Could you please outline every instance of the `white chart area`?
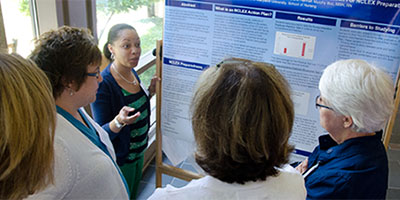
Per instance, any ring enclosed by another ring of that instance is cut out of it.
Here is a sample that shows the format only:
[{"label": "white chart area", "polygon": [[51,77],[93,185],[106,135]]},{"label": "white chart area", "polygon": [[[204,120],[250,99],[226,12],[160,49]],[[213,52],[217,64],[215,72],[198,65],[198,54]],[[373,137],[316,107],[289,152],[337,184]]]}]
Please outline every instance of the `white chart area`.
[{"label": "white chart area", "polygon": [[300,91],[292,90],[292,92],[291,97],[294,105],[295,113],[296,114],[307,115],[308,107],[308,103],[310,100],[310,93]]},{"label": "white chart area", "polygon": [[282,32],[276,32],[275,45],[274,50],[274,54],[287,56],[291,57],[309,59],[309,60],[313,59],[314,54],[316,37],[304,35],[295,34]]}]

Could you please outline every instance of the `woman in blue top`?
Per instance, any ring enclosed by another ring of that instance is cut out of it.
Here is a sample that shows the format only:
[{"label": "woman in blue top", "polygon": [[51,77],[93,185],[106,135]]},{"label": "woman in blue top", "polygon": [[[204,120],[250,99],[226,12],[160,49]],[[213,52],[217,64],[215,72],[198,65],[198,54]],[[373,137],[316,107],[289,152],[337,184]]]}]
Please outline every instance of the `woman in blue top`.
[{"label": "woman in blue top", "polygon": [[103,81],[99,86],[96,100],[92,105],[92,110],[95,121],[99,123],[108,133],[111,139],[117,155],[117,162],[121,169],[128,183],[131,193],[132,200],[136,197],[138,187],[142,174],[144,151],[146,149],[148,140],[148,133],[150,126],[150,98],[155,92],[155,84],[158,78],[154,77],[149,88],[144,89],[136,72],[133,68],[137,66],[141,55],[140,38],[135,30],[132,26],[125,24],[116,24],[110,30],[108,36],[108,40],[103,49],[105,57],[111,61],[109,65],[102,71]]},{"label": "woman in blue top", "polygon": [[83,29],[64,26],[56,30],[52,30],[41,35],[36,42],[36,46],[30,57],[45,72],[51,83],[53,94],[57,108],[57,119],[54,143],[55,154],[54,183],[43,191],[30,197],[34,199],[128,199],[128,189],[125,180],[116,163],[114,150],[107,133],[96,123],[92,120],[82,107],[86,106],[95,101],[98,85],[102,78],[99,73],[99,66],[101,62],[101,53],[89,31]]},{"label": "woman in blue top", "polygon": [[319,110],[321,126],[329,133],[319,137],[319,144],[307,160],[303,161],[296,169],[303,173],[307,192],[307,199],[385,199],[388,182],[388,160],[384,146],[381,141],[382,131],[390,117],[394,108],[394,85],[390,76],[381,70],[362,60],[351,59],[337,61],[326,68],[321,77],[319,84],[320,95],[316,99],[316,106]]}]

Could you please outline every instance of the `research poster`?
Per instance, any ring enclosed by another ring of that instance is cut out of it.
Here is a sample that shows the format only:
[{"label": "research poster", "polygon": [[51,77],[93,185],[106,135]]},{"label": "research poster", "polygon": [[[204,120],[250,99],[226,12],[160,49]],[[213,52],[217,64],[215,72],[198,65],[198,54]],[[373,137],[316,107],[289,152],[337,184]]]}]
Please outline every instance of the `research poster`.
[{"label": "research poster", "polygon": [[385,70],[395,79],[399,67],[400,49],[400,5],[399,1],[369,0],[250,0],[208,0],[188,1],[166,0],[163,47],[162,95],[161,128],[163,136],[163,149],[175,164],[185,158],[185,148],[194,148],[194,140],[190,119],[190,104],[197,79],[205,68],[218,64],[223,58],[236,57],[274,64],[291,85],[292,97],[295,107],[295,121],[290,141],[295,147],[294,157],[308,156],[318,144],[318,137],[326,132],[319,124],[319,113],[315,106],[315,98],[319,94],[318,83],[324,68],[336,60],[353,58],[364,59]]}]

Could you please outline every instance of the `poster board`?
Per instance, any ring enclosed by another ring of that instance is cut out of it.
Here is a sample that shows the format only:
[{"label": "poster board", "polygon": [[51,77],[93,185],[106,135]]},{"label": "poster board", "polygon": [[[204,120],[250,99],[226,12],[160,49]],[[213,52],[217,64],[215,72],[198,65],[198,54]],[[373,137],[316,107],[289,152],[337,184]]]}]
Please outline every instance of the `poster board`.
[{"label": "poster board", "polygon": [[[289,141],[296,148],[291,160],[303,160],[318,144],[318,137],[326,132],[319,124],[319,116],[314,100],[319,93],[318,82],[324,68],[336,60],[354,58],[363,59],[383,69],[393,77],[394,82],[397,82],[400,62],[400,18],[397,14],[400,10],[400,3],[386,1],[336,0],[329,1],[313,0],[201,0],[192,1],[166,0],[162,61],[162,80],[160,101],[156,103],[162,105],[158,114],[160,118],[158,131],[162,134],[162,148],[173,164],[177,164],[193,153],[194,143],[190,120],[190,102],[197,79],[203,70],[218,63],[223,59],[229,57],[239,57],[273,64],[288,81],[291,86],[296,115],[292,135]],[[396,97],[396,108],[386,130],[384,145],[389,139],[400,99]]]},{"label": "poster board", "polygon": [[[162,183],[162,174],[165,174],[182,179],[183,180],[189,181],[193,179],[197,179],[201,177],[201,175],[179,168],[163,163],[162,142],[161,123],[156,123],[156,187],[161,187]],[[162,41],[157,41],[156,56],[156,72],[157,76],[162,78]],[[157,118],[156,121],[159,122],[161,121],[161,98],[162,94],[161,87],[161,82],[158,82],[156,89],[156,98],[157,103],[156,114]]]}]

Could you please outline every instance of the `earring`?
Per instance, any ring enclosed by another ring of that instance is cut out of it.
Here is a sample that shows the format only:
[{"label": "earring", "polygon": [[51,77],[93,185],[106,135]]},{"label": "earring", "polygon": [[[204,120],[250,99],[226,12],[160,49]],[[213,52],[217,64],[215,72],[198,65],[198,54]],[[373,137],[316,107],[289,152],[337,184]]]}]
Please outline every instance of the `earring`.
[{"label": "earring", "polygon": [[110,57],[113,61],[115,58],[115,57],[113,53],[112,52]]},{"label": "earring", "polygon": [[69,95],[72,96],[74,95],[74,92],[71,88],[70,91]]}]

